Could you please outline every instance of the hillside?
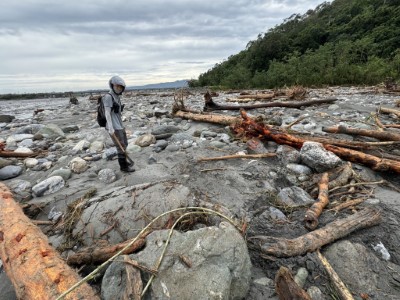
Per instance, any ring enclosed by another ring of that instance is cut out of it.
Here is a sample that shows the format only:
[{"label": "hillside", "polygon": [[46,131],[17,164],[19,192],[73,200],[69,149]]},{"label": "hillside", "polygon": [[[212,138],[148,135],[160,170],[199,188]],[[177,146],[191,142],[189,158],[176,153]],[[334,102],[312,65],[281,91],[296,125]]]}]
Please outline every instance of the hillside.
[{"label": "hillside", "polygon": [[292,15],[281,24],[258,36],[256,40],[250,41],[245,49],[239,53],[231,56],[226,60],[217,64],[211,69],[200,75],[198,79],[189,82],[190,86],[218,86],[232,88],[270,88],[298,84],[309,86],[356,84],[375,84],[381,82],[388,77],[400,80],[400,0],[336,0],[331,3],[325,2],[303,15],[297,14]]}]

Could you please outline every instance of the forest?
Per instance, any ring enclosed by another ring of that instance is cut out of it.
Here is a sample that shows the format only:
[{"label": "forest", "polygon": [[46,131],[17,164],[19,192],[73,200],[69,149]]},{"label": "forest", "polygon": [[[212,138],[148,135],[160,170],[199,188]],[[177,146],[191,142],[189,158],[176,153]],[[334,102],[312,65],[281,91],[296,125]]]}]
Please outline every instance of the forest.
[{"label": "forest", "polygon": [[319,5],[313,10],[309,10],[303,15],[295,14],[286,19],[280,24],[264,33],[259,34],[257,39],[249,42],[244,50],[229,57],[195,79],[189,81],[190,87],[212,86],[220,88],[272,88],[296,85],[310,86],[343,85],[373,85],[383,82],[386,78],[391,78],[397,82],[400,78],[400,0],[336,0],[331,2],[325,2]]}]

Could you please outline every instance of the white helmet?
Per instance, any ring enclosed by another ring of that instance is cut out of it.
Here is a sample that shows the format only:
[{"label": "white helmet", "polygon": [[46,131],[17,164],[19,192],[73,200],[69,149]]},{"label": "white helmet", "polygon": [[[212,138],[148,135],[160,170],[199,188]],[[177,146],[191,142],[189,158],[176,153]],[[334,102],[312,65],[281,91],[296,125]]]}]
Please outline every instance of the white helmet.
[{"label": "white helmet", "polygon": [[[125,82],[121,77],[117,76],[114,76],[110,78],[109,83],[110,88],[115,92],[113,88],[113,85],[119,85],[123,87],[124,89],[122,90],[124,90],[126,86]],[[120,93],[119,93],[120,95],[123,91]]]}]

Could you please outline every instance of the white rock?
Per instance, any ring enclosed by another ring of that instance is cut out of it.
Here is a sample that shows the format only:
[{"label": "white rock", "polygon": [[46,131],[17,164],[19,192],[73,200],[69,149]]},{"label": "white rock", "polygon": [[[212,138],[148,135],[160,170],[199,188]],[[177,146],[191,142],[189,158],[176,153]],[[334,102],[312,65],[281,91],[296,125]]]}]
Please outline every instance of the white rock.
[{"label": "white rock", "polygon": [[75,173],[79,174],[82,173],[86,171],[88,167],[88,165],[86,161],[79,157],[77,157],[70,161],[69,165],[68,165],[71,170]]}]

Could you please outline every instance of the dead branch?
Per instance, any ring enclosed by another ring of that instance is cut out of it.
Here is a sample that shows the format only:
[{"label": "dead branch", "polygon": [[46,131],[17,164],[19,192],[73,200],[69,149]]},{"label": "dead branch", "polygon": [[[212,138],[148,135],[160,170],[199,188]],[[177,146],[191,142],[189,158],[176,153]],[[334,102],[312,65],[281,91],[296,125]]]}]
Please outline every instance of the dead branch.
[{"label": "dead branch", "polygon": [[316,250],[323,246],[343,237],[348,235],[356,230],[377,225],[382,220],[381,211],[373,207],[368,207],[354,214],[342,219],[335,220],[324,227],[313,231],[299,237],[292,239],[279,238],[267,236],[256,236],[249,238],[249,241],[256,245],[264,254],[279,257],[291,257],[305,254]]},{"label": "dead branch", "polygon": [[[25,216],[21,208],[13,199],[11,192],[4,184],[0,183],[0,257],[3,263],[4,268],[7,274],[14,286],[18,299],[55,299],[80,280],[79,275],[67,265],[57,252],[49,244],[47,238],[37,226],[33,225],[31,221]],[[66,296],[66,299],[99,299],[94,290],[86,283]]]},{"label": "dead branch", "polygon": [[295,281],[291,273],[288,268],[281,266],[275,277],[275,288],[277,293],[280,300],[311,300],[311,298]]},{"label": "dead branch", "polygon": [[317,254],[317,255],[321,263],[324,267],[330,278],[335,288],[335,289],[339,294],[341,299],[344,300],[354,300],[354,299],[352,295],[346,286],[332,267],[326,258],[321,254],[319,250],[318,249]]},{"label": "dead branch", "polygon": [[345,126],[341,125],[340,126],[332,127],[322,127],[322,131],[330,133],[339,133],[353,135],[358,135],[376,138],[376,139],[380,140],[389,141],[400,141],[400,134],[399,134],[392,132],[374,130],[370,130],[354,128],[349,128]]},{"label": "dead branch", "polygon": [[275,157],[276,155],[276,153],[264,153],[260,154],[241,154],[222,156],[216,157],[200,158],[196,160],[199,162],[208,161],[223,160],[240,158],[247,159],[258,158],[262,158]]},{"label": "dead branch", "polygon": [[[89,247],[69,256],[67,259],[67,263],[70,265],[76,265],[91,264],[102,263],[106,261],[127,245],[131,241],[126,241],[124,242],[110,246],[101,248],[97,248]],[[125,250],[123,254],[130,254],[142,248],[145,244],[145,239],[146,238],[142,237]]]},{"label": "dead branch", "polygon": [[335,102],[338,99],[334,98],[321,99],[317,100],[301,101],[273,102],[256,104],[250,105],[221,105],[214,102],[210,94],[206,93],[204,97],[205,103],[203,110],[205,111],[224,110],[236,110],[245,109],[247,110],[260,108],[277,107],[298,108],[315,105],[317,105]]},{"label": "dead branch", "polygon": [[340,211],[349,207],[352,207],[357,205],[360,204],[366,200],[366,198],[358,198],[360,199],[355,199],[347,201],[343,203],[339,204],[328,210],[329,211],[333,211],[336,213],[338,213]]},{"label": "dead branch", "polygon": [[325,207],[329,204],[328,191],[329,176],[328,173],[324,173],[319,184],[319,195],[317,201],[306,211],[305,218],[305,227],[310,230],[314,230],[318,225],[318,218],[321,214],[324,207]]}]

